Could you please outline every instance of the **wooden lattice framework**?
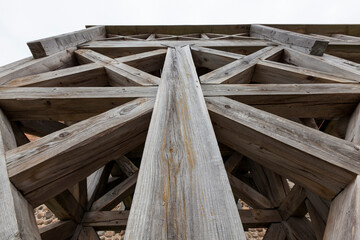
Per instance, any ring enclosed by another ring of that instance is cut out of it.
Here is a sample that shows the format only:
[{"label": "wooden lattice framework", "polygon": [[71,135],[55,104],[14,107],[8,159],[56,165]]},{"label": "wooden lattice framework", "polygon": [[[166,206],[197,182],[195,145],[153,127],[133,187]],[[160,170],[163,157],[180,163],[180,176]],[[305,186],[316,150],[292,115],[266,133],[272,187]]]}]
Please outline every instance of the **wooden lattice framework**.
[{"label": "wooden lattice framework", "polygon": [[[80,31],[27,43],[34,56],[0,68],[0,134],[0,233],[1,239],[99,239],[96,230],[115,230],[126,229],[125,239],[245,239],[244,229],[255,227],[268,228],[265,239],[360,239],[360,63],[360,25],[287,25],[275,26],[253,25],[234,25],[230,26],[94,26]],[[33,208],[45,203],[61,221],[38,230],[33,214]],[[238,209],[234,197],[248,203],[251,209]],[[127,208],[123,211],[110,211],[121,201]],[[24,133],[42,137],[30,143]]]}]

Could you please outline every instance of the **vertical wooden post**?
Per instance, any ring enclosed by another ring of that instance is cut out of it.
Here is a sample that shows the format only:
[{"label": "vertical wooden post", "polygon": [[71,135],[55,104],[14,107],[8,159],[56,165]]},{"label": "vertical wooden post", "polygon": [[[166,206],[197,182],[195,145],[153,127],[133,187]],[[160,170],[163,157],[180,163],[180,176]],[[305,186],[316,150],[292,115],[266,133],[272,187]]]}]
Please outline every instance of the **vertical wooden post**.
[{"label": "vertical wooden post", "polygon": [[40,234],[36,224],[33,209],[26,200],[10,181],[8,175],[6,164],[5,151],[16,147],[16,141],[10,124],[3,112],[0,109],[0,227],[0,239],[33,240],[40,240]]},{"label": "vertical wooden post", "polygon": [[160,86],[158,92],[143,155],[137,184],[125,236],[126,239],[241,239],[245,240],[245,235],[230,186],[213,129],[193,62],[189,46],[169,47],[166,58]]},{"label": "vertical wooden post", "polygon": [[[346,239],[356,240],[360,240],[360,175],[358,175],[354,181],[350,184],[335,198],[331,204],[330,210],[327,223],[325,229],[324,240]],[[345,139],[353,142],[360,145],[360,103],[354,112],[351,117],[349,122],[346,134]]]}]

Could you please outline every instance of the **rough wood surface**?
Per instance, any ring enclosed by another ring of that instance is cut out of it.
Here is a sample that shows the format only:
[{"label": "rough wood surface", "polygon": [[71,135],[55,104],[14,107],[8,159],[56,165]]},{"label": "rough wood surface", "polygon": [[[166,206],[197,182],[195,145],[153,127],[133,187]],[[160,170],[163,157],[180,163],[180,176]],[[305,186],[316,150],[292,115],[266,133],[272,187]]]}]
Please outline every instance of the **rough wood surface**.
[{"label": "rough wood surface", "polygon": [[94,117],[78,123],[57,132],[48,135],[38,140],[22,146],[18,148],[7,152],[7,164],[10,178],[15,185],[19,188],[34,205],[39,204],[54,196],[83,179],[108,162],[115,159],[119,155],[123,155],[143,141],[144,137],[142,133],[147,131],[154,100],[141,98],[133,101]]},{"label": "rough wood surface", "polygon": [[290,192],[283,201],[279,207],[278,210],[283,219],[286,220],[292,216],[301,217],[305,216],[305,215],[307,211],[305,204],[306,194],[304,189],[298,185],[295,185],[291,190]]},{"label": "rough wood surface", "polygon": [[262,39],[268,39],[288,46],[295,49],[309,54],[321,56],[325,51],[330,41],[320,39],[312,36],[302,34],[284,30],[272,27],[261,25],[252,24],[250,28],[250,36]]},{"label": "rough wood surface", "polygon": [[33,209],[22,195],[13,185],[10,181],[7,170],[5,151],[16,148],[16,141],[10,124],[3,112],[0,109],[0,183],[0,213],[0,235],[2,239],[13,239],[34,240],[32,239],[40,240],[40,235],[35,220]]},{"label": "rough wood surface", "polygon": [[94,26],[96,27],[89,28],[82,30],[60,35],[29,42],[27,44],[34,58],[40,58],[51,55],[58,52],[71,48],[88,41],[103,38],[106,36],[106,31],[104,26]]},{"label": "rough wood surface", "polygon": [[80,232],[78,238],[78,240],[100,240],[99,236],[98,235],[94,229],[95,228],[89,227],[83,227]]},{"label": "rough wood surface", "polygon": [[233,100],[223,97],[206,97],[207,104],[214,126],[219,141],[279,174],[290,179],[296,183],[309,189],[320,196],[327,199],[331,199],[344,188],[347,184],[351,182],[360,171],[360,164],[356,159],[360,159],[360,150],[357,145],[344,140],[333,137],[318,131],[279,117]]},{"label": "rough wood surface", "polygon": [[[131,210],[125,236],[128,239],[135,238],[164,239],[177,237],[182,238],[200,238],[245,239],[245,236],[220,153],[193,63],[189,46],[182,46],[168,49],[161,81],[147,138]],[[164,111],[167,107],[170,111]],[[203,222],[204,218],[209,220]]]},{"label": "rough wood surface", "polygon": [[263,239],[264,240],[286,240],[286,234],[282,227],[282,224],[280,223],[275,223],[271,224],[269,228],[268,228],[266,233]]},{"label": "rough wood surface", "polygon": [[76,223],[70,220],[66,221],[60,221],[40,228],[40,232],[41,238],[43,240],[66,240],[72,237],[73,234],[76,228]]}]

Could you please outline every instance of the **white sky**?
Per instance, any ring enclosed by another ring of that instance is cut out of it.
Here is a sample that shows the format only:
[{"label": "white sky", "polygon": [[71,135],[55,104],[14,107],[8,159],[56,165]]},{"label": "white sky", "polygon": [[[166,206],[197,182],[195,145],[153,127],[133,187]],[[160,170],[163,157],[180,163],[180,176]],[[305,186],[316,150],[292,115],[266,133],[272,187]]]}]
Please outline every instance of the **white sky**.
[{"label": "white sky", "polygon": [[312,23],[317,24],[360,24],[360,0],[299,0],[295,1],[289,0],[219,0],[215,1],[211,0],[200,1],[194,0],[143,0],[139,1],[131,0],[116,0],[92,1],[62,0],[58,1],[44,0],[0,0],[0,66],[30,56],[31,54],[25,42],[81,29],[88,25],[157,25],[206,24],[238,24],[261,23],[306,24]]}]

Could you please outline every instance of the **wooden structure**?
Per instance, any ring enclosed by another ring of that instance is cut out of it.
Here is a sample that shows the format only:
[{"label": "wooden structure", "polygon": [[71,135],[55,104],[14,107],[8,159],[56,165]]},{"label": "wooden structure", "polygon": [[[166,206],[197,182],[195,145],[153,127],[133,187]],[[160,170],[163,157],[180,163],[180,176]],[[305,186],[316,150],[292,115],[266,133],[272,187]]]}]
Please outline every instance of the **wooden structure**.
[{"label": "wooden structure", "polygon": [[[27,43],[34,56],[0,68],[0,183],[0,239],[98,239],[97,230],[125,230],[125,239],[246,239],[244,230],[255,227],[268,228],[264,240],[322,239],[360,239],[360,25],[230,25],[224,26],[93,26],[84,30]],[[44,202],[61,221],[38,230],[31,210]],[[237,208],[236,203],[239,199],[248,204],[250,209]],[[110,211],[122,201],[126,207],[123,211]],[[30,143],[25,133],[42,137]]]}]

